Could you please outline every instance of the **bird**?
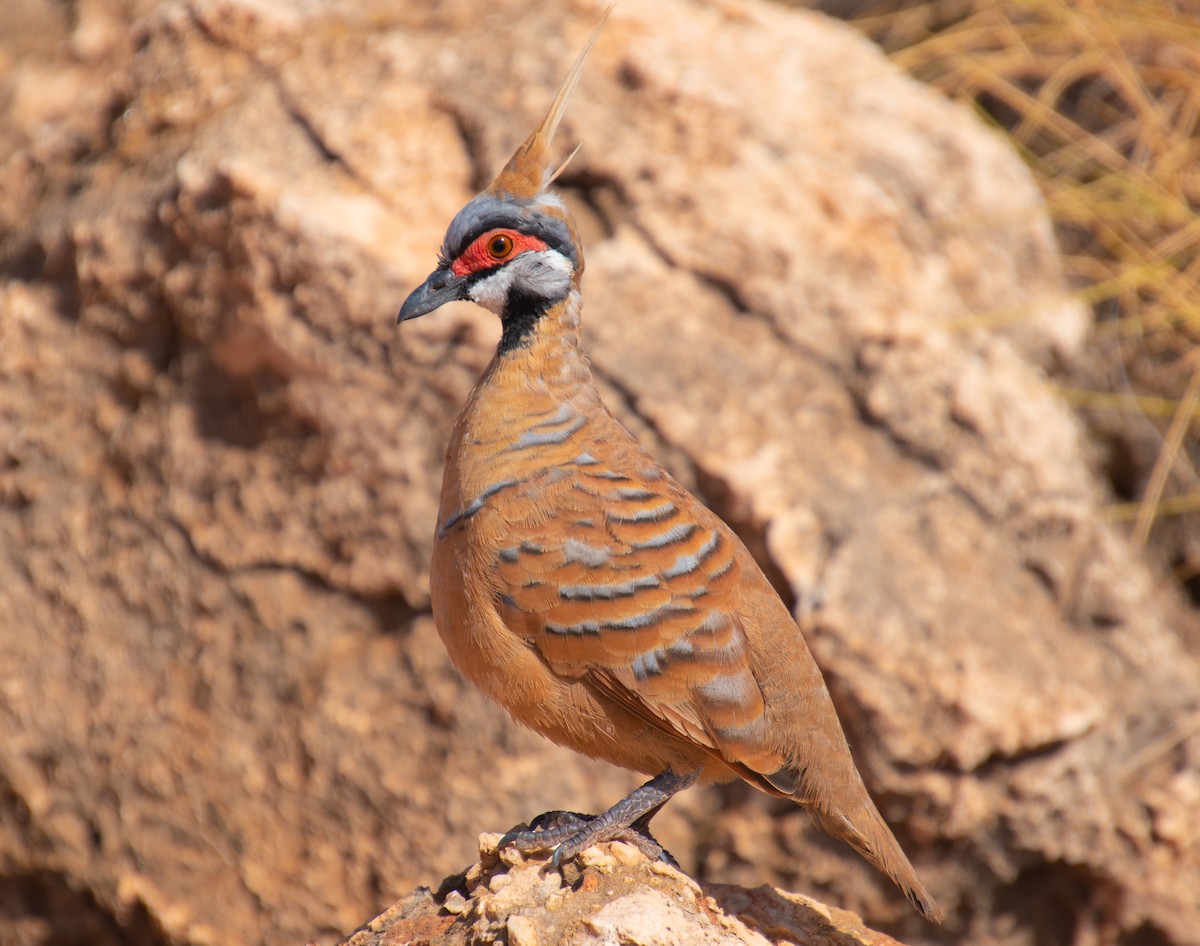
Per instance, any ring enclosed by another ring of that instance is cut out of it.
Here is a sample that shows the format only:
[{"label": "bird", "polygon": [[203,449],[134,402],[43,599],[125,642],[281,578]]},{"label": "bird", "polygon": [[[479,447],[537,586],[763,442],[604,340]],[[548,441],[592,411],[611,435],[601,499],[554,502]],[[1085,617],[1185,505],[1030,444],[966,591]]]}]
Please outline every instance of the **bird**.
[{"label": "bird", "polygon": [[431,604],[437,630],[455,666],[521,724],[572,750],[653,777],[599,816],[553,811],[501,839],[523,851],[552,850],[556,867],[596,842],[621,838],[655,857],[672,860],[649,832],[649,821],[672,795],[693,785],[741,779],[770,795],[789,798],[893,881],[922,915],[939,923],[943,915],[874,804],[857,769],[825,682],[793,616],[735,532],[663,469],[603,403],[581,343],[583,248],[573,217],[550,186],[574,153],[552,170],[549,147],[610,7],[583,48],[540,124],[516,150],[490,186],[465,204],[449,224],[434,271],[403,301],[397,323],[427,315],[450,301],[471,300],[499,316],[501,332],[496,352],[462,407],[449,438],[430,572]]}]

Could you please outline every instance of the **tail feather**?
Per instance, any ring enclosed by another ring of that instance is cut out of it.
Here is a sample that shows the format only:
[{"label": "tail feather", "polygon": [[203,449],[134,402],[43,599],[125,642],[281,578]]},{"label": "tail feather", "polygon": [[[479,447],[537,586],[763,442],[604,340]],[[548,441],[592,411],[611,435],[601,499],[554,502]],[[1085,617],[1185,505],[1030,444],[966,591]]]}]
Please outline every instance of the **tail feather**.
[{"label": "tail feather", "polygon": [[824,754],[818,766],[789,763],[766,775],[743,764],[734,765],[741,776],[765,792],[780,797],[788,797],[803,807],[820,827],[831,835],[846,842],[870,863],[890,878],[902,891],[915,908],[929,921],[941,923],[943,912],[919,878],[914,868],[871,799],[847,751],[846,755]]},{"label": "tail feather", "polygon": [[805,806],[813,820],[828,833],[847,842],[867,860],[893,880],[916,909],[929,921],[941,923],[944,914],[917,875],[915,870],[869,797],[850,813],[838,810],[824,810],[814,805]]}]

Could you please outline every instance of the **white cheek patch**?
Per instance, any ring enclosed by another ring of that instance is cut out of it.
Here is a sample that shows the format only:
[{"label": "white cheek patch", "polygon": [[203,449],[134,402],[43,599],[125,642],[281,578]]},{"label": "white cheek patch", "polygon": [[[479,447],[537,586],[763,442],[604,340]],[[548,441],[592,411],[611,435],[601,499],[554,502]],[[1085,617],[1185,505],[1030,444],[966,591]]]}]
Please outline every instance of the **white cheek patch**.
[{"label": "white cheek patch", "polygon": [[515,284],[521,293],[538,299],[553,300],[564,297],[570,291],[572,271],[571,263],[566,257],[553,249],[522,254],[487,278],[476,283],[469,292],[470,300],[498,314],[504,312],[510,292]]},{"label": "white cheek patch", "polygon": [[514,276],[513,272],[511,266],[499,268],[496,273],[474,284],[469,291],[469,299],[497,314],[502,313]]}]

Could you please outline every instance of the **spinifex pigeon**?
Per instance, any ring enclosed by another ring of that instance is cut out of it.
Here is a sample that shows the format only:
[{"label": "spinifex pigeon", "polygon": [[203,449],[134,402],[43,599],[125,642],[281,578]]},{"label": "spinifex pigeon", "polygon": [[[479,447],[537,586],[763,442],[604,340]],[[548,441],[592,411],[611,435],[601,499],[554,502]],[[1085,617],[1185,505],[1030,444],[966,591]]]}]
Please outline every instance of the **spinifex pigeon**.
[{"label": "spinifex pigeon", "polygon": [[437,628],[456,666],[521,723],[581,753],[655,777],[596,818],[557,811],[504,840],[525,850],[553,849],[556,863],[601,840],[628,839],[653,856],[668,857],[647,830],[649,820],[673,793],[697,783],[742,779],[767,793],[796,800],[827,832],[846,841],[897,884],[925,917],[941,919],[938,909],[864,788],[823,678],[792,616],[744,546],[724,523],[663,470],[602,403],[580,343],[582,248],[574,221],[552,191],[548,147],[599,30],[598,26],[543,120],[487,189],[464,206],[448,227],[437,268],[404,302],[399,320],[418,318],[453,300],[472,300],[499,315],[503,331],[496,354],[459,415],[449,441],[431,574],[432,602]]}]

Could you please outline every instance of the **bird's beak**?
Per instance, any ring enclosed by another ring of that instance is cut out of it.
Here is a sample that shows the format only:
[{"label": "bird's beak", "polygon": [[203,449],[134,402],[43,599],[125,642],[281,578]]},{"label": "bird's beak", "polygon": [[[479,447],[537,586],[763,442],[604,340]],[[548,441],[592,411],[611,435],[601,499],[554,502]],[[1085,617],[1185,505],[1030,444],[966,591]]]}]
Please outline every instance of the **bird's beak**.
[{"label": "bird's beak", "polygon": [[410,294],[403,304],[398,315],[397,323],[412,319],[430,313],[446,303],[462,299],[465,280],[446,268],[438,268],[425,281]]}]

